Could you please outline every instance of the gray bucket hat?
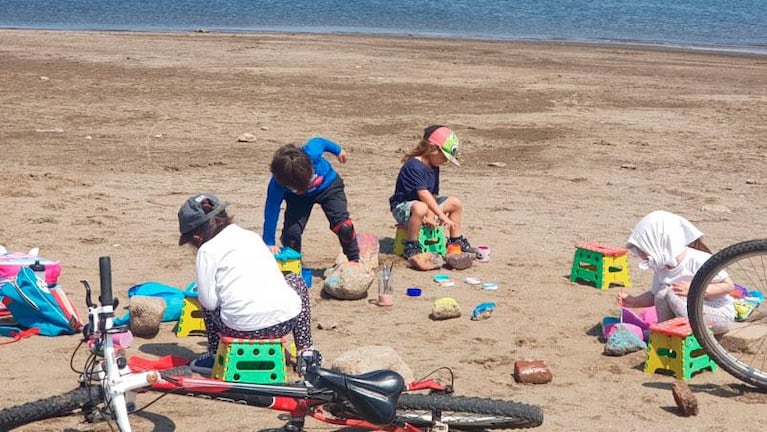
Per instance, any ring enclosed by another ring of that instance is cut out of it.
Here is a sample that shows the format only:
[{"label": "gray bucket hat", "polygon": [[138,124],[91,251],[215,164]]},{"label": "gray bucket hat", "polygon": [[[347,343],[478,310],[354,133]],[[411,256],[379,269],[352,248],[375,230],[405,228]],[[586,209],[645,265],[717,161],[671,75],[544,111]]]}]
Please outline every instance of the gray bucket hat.
[{"label": "gray bucket hat", "polygon": [[[181,236],[179,240],[179,246],[187,243],[191,238],[191,233],[198,228],[226,209],[230,205],[226,202],[221,202],[216,195],[208,193],[203,194],[197,194],[188,198],[178,211],[179,229]],[[213,208],[210,212],[206,213],[201,204],[207,200]]]}]

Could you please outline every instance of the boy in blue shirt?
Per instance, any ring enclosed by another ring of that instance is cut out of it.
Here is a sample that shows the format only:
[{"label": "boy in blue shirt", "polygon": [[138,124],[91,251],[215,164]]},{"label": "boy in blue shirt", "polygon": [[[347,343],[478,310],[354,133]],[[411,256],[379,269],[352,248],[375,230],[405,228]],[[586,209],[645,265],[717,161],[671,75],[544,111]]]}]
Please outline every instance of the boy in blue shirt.
[{"label": "boy in blue shirt", "polygon": [[286,202],[282,233],[280,238],[281,244],[300,252],[302,247],[301,238],[315,203],[320,205],[328,220],[330,229],[337,235],[344,253],[349,261],[359,262],[359,251],[354,227],[349,215],[343,180],[323,156],[325,152],[333,153],[342,164],[348,160],[347,153],[337,143],[321,137],[313,137],[301,148],[291,144],[280,147],[274,154],[270,167],[272,177],[268,185],[264,214],[263,240],[275,254],[280,251],[276,244],[275,234],[282,200]]}]

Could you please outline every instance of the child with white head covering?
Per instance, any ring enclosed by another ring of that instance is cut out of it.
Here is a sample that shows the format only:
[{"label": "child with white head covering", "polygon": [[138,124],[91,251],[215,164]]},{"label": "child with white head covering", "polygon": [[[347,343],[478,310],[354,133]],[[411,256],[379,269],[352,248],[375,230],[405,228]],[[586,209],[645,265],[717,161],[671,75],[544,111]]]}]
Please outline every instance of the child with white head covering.
[{"label": "child with white head covering", "polygon": [[[637,296],[628,295],[622,292],[618,294],[618,304],[627,307],[645,307],[656,306],[659,321],[663,321],[676,317],[687,317],[687,294],[692,280],[698,270],[712,254],[701,240],[704,234],[685,218],[666,211],[652,211],[638,222],[628,239],[626,247],[642,260],[638,266],[643,270],[651,269],[654,273],[652,289]],[[704,296],[704,315],[715,333],[721,333],[727,331],[735,316],[733,301],[729,294],[733,288],[733,283],[727,273],[722,271],[713,279]]]}]

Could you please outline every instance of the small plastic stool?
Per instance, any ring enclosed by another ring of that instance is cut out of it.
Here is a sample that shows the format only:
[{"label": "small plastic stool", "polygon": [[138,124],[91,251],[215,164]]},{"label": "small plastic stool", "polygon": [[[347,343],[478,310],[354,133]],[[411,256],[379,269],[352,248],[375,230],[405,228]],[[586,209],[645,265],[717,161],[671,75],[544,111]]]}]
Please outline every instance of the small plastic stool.
[{"label": "small plastic stool", "polygon": [[595,287],[602,290],[606,290],[613,284],[620,284],[628,289],[631,285],[627,256],[628,250],[624,248],[617,248],[605,245],[598,242],[591,242],[577,246],[571,270],[570,281],[583,280],[594,283]]},{"label": "small plastic stool", "polygon": [[185,337],[192,333],[204,333],[206,329],[205,323],[203,317],[203,312],[200,303],[196,298],[190,297],[185,297],[183,303],[180,317],[176,327],[175,333],[177,337]]},{"label": "small plastic stool", "polygon": [[302,274],[301,253],[289,247],[283,246],[280,250],[280,252],[274,255],[279,267],[283,274],[288,273]]},{"label": "small plastic stool", "polygon": [[693,374],[706,369],[713,371],[717,370],[717,365],[702,348],[693,334],[687,318],[683,317],[678,317],[660,323],[651,325],[646,359],[644,369],[645,374],[652,375],[658,370],[667,370],[673,372],[676,378],[686,380],[691,378]]},{"label": "small plastic stool", "polygon": [[[433,229],[423,224],[419,234],[419,242],[423,251],[439,254],[443,256],[447,254],[447,240],[444,233],[443,228],[439,226]],[[404,255],[404,243],[407,239],[407,227],[402,225],[397,225],[394,244],[393,253],[398,256]]]},{"label": "small plastic stool", "polygon": [[285,383],[287,379],[287,361],[285,353],[285,339],[245,339],[222,336],[219,343],[212,375],[213,378],[231,382],[270,384]]}]

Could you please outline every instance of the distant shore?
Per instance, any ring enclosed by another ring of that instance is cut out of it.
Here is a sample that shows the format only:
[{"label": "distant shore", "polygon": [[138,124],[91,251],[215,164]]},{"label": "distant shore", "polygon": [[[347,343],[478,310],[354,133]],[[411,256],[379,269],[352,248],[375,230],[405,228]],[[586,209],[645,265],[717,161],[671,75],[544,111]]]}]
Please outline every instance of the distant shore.
[{"label": "distant shore", "polygon": [[0,31],[30,31],[123,33],[176,34],[201,33],[208,33],[238,35],[269,35],[274,36],[289,35],[369,37],[382,37],[428,39],[440,39],[462,41],[495,42],[537,44],[556,44],[580,46],[611,47],[622,47],[636,49],[669,50],[674,51],[755,56],[767,56],[767,44],[762,46],[748,45],[728,45],[696,44],[656,41],[647,41],[624,39],[544,39],[481,36],[380,31],[376,32],[356,32],[308,31],[304,29],[279,28],[275,29],[248,29],[210,28],[206,27],[194,28],[174,28],[128,27],[124,28],[102,27],[74,27],[70,28],[50,27],[0,27]]}]

